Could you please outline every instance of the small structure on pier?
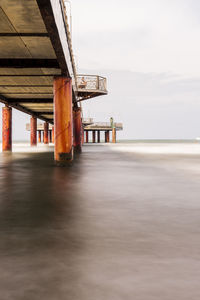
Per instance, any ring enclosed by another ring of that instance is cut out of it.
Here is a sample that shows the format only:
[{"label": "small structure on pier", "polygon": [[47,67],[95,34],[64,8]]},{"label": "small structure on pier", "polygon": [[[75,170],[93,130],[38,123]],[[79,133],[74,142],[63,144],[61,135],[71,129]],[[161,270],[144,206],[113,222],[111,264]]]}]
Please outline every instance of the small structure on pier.
[{"label": "small structure on pier", "polygon": [[[90,139],[89,133],[90,134],[91,132],[92,136],[92,140],[91,138],[92,143],[96,143],[96,142],[100,143],[101,141],[101,132],[102,132],[106,135],[104,136],[105,140],[105,143],[109,143],[110,141],[110,132],[112,132],[112,143],[116,143],[116,132],[119,131],[123,130],[123,124],[121,123],[115,123],[113,122],[113,118],[110,119],[110,122],[94,122],[92,118],[87,118],[89,119],[83,119],[82,124],[83,122],[84,131],[85,135],[84,139],[86,143],[89,143]],[[97,134],[97,138],[96,136]]]},{"label": "small structure on pier", "polygon": [[107,90],[107,81],[105,77],[94,75],[77,75],[77,79],[78,93],[78,102],[92,98],[99,96],[105,95],[108,93]]}]

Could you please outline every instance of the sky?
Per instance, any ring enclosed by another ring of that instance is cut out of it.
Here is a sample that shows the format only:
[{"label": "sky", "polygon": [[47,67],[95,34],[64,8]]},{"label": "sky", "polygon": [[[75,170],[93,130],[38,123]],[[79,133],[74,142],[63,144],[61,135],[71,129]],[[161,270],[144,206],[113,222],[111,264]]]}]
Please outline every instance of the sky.
[{"label": "sky", "polygon": [[[200,4],[199,0],[101,0],[71,0],[72,24],[72,41],[78,72],[89,74],[97,74],[107,77],[108,83],[108,96],[98,97],[83,103],[83,112],[85,117],[93,117],[97,121],[108,121],[111,116],[118,122],[123,122],[124,130],[118,136],[122,139],[158,139],[163,138],[192,139],[200,135]],[[14,112],[14,118],[21,123],[14,126],[14,139],[27,139],[28,135],[25,131],[25,123],[30,118],[26,116],[21,117],[21,113]]]}]

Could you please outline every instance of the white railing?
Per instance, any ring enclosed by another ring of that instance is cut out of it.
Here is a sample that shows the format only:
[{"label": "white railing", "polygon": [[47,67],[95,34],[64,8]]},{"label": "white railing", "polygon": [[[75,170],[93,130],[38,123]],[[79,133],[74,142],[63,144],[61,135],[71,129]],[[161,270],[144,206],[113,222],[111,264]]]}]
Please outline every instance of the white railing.
[{"label": "white railing", "polygon": [[92,90],[96,90],[107,93],[107,83],[106,78],[100,76],[92,75],[77,75],[77,80],[78,90],[84,90],[82,91]]},{"label": "white railing", "polygon": [[93,123],[93,118],[83,118],[82,121],[83,124],[93,124],[94,122]]}]

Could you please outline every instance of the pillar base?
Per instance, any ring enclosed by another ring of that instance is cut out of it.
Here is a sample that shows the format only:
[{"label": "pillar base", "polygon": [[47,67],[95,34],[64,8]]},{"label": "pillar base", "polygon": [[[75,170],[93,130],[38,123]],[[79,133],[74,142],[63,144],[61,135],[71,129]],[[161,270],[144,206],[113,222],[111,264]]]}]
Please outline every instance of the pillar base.
[{"label": "pillar base", "polygon": [[78,145],[74,147],[74,153],[81,153],[82,151],[82,147],[79,145]]},{"label": "pillar base", "polygon": [[70,153],[59,153],[58,156],[58,160],[55,160],[55,164],[58,166],[66,166],[72,164],[74,155],[74,151],[72,149]]}]

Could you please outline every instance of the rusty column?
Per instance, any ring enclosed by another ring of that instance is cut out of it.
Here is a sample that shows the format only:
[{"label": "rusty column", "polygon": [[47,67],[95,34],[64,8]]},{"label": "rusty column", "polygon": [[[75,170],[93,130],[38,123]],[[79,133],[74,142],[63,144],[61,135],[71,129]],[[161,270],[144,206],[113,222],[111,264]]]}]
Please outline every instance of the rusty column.
[{"label": "rusty column", "polygon": [[96,133],[98,134],[98,138],[96,139],[98,139],[98,143],[100,143],[100,130]]},{"label": "rusty column", "polygon": [[73,119],[74,133],[74,137],[73,142],[74,150],[77,152],[81,152],[82,148],[82,129],[81,112],[81,108],[78,107],[73,109]]},{"label": "rusty column", "polygon": [[84,144],[85,140],[85,136],[83,124],[82,125],[82,146]]},{"label": "rusty column", "polygon": [[39,130],[38,133],[38,143],[41,143],[41,130]]},{"label": "rusty column", "polygon": [[90,142],[89,141],[89,138],[88,131],[86,131],[86,143]]},{"label": "rusty column", "polygon": [[12,151],[12,108],[7,106],[6,106],[2,108],[2,151]]},{"label": "rusty column", "polygon": [[107,131],[105,131],[105,143],[107,143]]},{"label": "rusty column", "polygon": [[52,143],[52,132],[53,131],[49,130],[49,142]]},{"label": "rusty column", "polygon": [[50,123],[46,122],[44,124],[44,144],[48,144],[49,142],[48,134],[49,128],[49,124]]},{"label": "rusty column", "polygon": [[33,116],[32,115],[30,122],[30,142],[31,146],[36,146],[37,144],[37,118]]},{"label": "rusty column", "polygon": [[93,139],[93,143],[96,143],[96,131],[93,131],[92,134]]},{"label": "rusty column", "polygon": [[112,143],[116,143],[116,128],[113,128],[112,131]]},{"label": "rusty column", "polygon": [[109,143],[110,141],[110,134],[109,129],[106,134],[106,142]]},{"label": "rusty column", "polygon": [[54,143],[54,126],[52,126],[52,143]]},{"label": "rusty column", "polygon": [[73,161],[73,128],[72,105],[72,83],[71,78],[63,76],[56,76],[54,79],[54,116],[55,138],[55,152],[54,156],[56,162],[61,163],[65,163]]},{"label": "rusty column", "polygon": [[42,131],[42,140],[44,144],[44,131]]}]

